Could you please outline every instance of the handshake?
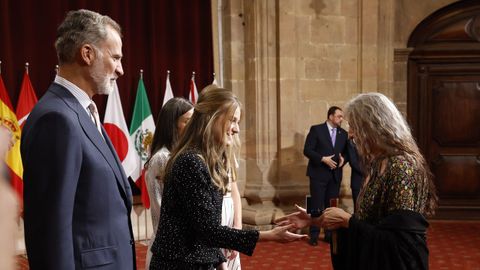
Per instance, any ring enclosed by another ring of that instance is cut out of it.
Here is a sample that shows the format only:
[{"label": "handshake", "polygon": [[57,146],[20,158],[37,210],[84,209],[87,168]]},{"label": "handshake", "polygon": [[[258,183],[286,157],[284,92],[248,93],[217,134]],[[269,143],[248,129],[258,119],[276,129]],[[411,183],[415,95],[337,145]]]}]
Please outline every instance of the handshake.
[{"label": "handshake", "polygon": [[275,220],[275,223],[280,226],[292,226],[292,228],[299,229],[304,228],[308,226],[313,225],[324,228],[328,230],[334,230],[343,227],[348,229],[348,223],[350,219],[351,215],[340,208],[336,207],[331,207],[324,210],[322,214],[318,217],[311,217],[311,215],[307,213],[306,209],[303,208],[297,205],[295,206],[298,211]]},{"label": "handshake", "polygon": [[348,226],[351,215],[340,208],[332,207],[325,209],[319,217],[311,217],[304,208],[297,205],[294,205],[298,211],[275,220],[276,227],[268,231],[261,231],[259,239],[261,241],[267,241],[288,242],[308,238],[308,236],[297,234],[292,232],[306,227],[312,225],[312,224],[330,230],[334,230],[343,227],[348,228]]}]

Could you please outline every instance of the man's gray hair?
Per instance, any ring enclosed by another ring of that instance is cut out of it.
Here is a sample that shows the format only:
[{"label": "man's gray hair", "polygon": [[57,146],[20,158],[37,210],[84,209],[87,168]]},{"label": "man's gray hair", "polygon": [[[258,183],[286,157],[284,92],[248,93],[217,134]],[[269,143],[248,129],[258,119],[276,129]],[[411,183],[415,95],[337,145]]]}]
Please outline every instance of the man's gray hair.
[{"label": "man's gray hair", "polygon": [[97,45],[107,37],[107,27],[110,27],[121,34],[121,28],[114,20],[107,16],[89,10],[81,9],[76,11],[69,11],[64,20],[57,29],[57,37],[55,43],[59,64],[72,63],[79,48],[85,44]]}]

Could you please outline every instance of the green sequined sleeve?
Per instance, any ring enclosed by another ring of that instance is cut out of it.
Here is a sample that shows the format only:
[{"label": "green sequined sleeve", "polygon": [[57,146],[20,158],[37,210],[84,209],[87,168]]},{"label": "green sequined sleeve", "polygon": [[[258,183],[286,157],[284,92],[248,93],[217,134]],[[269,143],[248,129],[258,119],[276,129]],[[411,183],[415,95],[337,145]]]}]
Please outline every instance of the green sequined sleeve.
[{"label": "green sequined sleeve", "polygon": [[393,210],[407,210],[418,211],[418,196],[417,179],[418,175],[413,164],[404,157],[400,156],[392,158],[388,167],[387,176],[388,181],[387,184],[387,196],[385,197],[387,210],[389,212]]}]

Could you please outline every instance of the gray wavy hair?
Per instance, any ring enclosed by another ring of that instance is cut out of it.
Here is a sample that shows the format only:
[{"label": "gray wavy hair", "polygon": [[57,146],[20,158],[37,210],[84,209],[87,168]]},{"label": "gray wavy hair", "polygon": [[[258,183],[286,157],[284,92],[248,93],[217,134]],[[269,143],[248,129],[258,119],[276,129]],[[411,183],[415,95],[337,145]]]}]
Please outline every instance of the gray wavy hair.
[{"label": "gray wavy hair", "polygon": [[426,214],[433,214],[436,206],[437,200],[432,174],[411,133],[410,128],[402,115],[391,100],[382,94],[378,93],[361,94],[354,98],[347,104],[346,111],[346,117],[352,130],[359,154],[365,167],[367,175],[370,171],[372,163],[396,155],[403,155],[415,164],[422,180],[427,185],[428,191],[427,205],[425,211]]},{"label": "gray wavy hair", "polygon": [[121,35],[121,28],[114,20],[107,16],[85,9],[81,9],[74,11],[69,11],[64,20],[57,29],[57,37],[55,43],[59,64],[72,63],[79,48],[85,44],[98,45],[99,42],[106,39],[107,35],[107,27],[111,27]]}]

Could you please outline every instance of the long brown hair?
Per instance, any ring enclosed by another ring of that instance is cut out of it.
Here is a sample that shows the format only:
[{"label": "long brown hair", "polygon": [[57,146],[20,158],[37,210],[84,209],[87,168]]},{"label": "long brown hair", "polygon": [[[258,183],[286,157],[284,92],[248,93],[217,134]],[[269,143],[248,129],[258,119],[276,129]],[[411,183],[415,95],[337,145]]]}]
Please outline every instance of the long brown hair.
[{"label": "long brown hair", "polygon": [[[213,184],[219,188],[222,192],[226,192],[226,186],[228,182],[228,170],[232,163],[231,159],[232,155],[228,153],[228,147],[223,144],[224,138],[222,137],[219,143],[214,136],[214,129],[216,125],[221,124],[223,129],[222,136],[225,136],[227,124],[232,118],[236,109],[241,107],[241,104],[237,97],[229,90],[214,85],[210,85],[203,89],[200,94],[197,103],[194,107],[194,112],[191,119],[185,128],[184,133],[177,145],[172,152],[172,156],[167,165],[166,169],[167,175],[171,173],[171,168],[178,156],[189,149],[195,149],[199,152],[207,166],[212,179]],[[223,122],[217,123],[219,121]]]},{"label": "long brown hair", "polygon": [[428,190],[426,206],[424,210],[425,214],[430,215],[434,214],[438,199],[433,181],[433,176],[411,133],[410,129],[404,118],[393,103],[385,95],[378,93],[365,93],[356,97],[349,102],[346,109],[346,117],[351,128],[353,128],[354,139],[357,144],[357,148],[360,156],[366,168],[367,175],[369,174],[372,164],[391,156],[402,155],[415,164],[420,176],[418,186],[424,187]]},{"label": "long brown hair", "polygon": [[145,165],[146,169],[148,167],[151,159],[162,147],[166,147],[170,152],[177,143],[179,138],[179,133],[177,125],[179,120],[181,116],[191,110],[193,106],[191,102],[183,98],[176,97],[169,100],[160,110],[156,124],[156,129],[152,141],[150,155]]}]

